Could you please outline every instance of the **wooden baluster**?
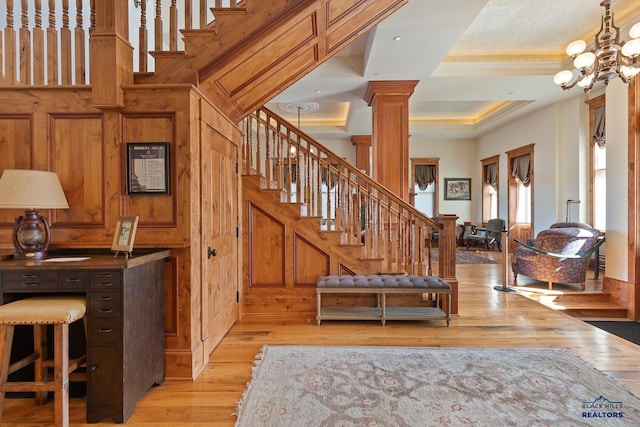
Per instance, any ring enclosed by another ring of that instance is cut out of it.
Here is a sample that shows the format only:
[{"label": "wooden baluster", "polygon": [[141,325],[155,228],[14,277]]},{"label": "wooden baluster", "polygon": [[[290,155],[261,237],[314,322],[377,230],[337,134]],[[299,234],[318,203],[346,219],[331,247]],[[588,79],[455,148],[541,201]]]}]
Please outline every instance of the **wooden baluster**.
[{"label": "wooden baluster", "polygon": [[7,27],[5,30],[5,49],[6,71],[6,81],[8,85],[16,84],[17,79],[16,48],[16,33],[14,27],[14,4],[13,0],[7,0]]},{"label": "wooden baluster", "polygon": [[81,85],[86,84],[86,57],[85,53],[86,47],[86,34],[84,29],[83,8],[83,0],[76,0],[76,25],[74,29],[75,59],[75,85]]},{"label": "wooden baluster", "polygon": [[148,72],[148,34],[146,16],[146,0],[141,1],[141,12],[139,32],[139,44],[138,48],[139,52],[139,72]]},{"label": "wooden baluster", "polygon": [[[261,122],[260,118],[262,117],[258,116],[258,120],[256,126],[256,173],[259,177],[260,176],[262,175],[261,170],[262,165],[261,164],[261,153],[260,134],[260,130],[262,125]],[[266,127],[266,123],[264,126]]]},{"label": "wooden baluster", "polygon": [[200,0],[199,7],[199,29],[204,29],[207,27],[208,21],[208,12],[209,14],[208,0]]},{"label": "wooden baluster", "polygon": [[45,56],[44,33],[42,26],[42,7],[41,0],[34,0],[34,28],[32,32],[33,42],[33,85],[45,85]]},{"label": "wooden baluster", "polygon": [[90,31],[96,27],[96,20],[95,11],[96,9],[95,4],[95,0],[90,0]]},{"label": "wooden baluster", "polygon": [[21,25],[19,31],[20,47],[19,45],[20,63],[20,76],[19,80],[21,84],[26,85],[31,84],[31,60],[32,56],[31,45],[31,33],[29,29],[28,12],[28,0],[21,0]]},{"label": "wooden baluster", "polygon": [[170,51],[177,51],[178,20],[177,19],[178,15],[178,11],[176,5],[176,0],[172,0],[171,3],[169,15],[170,19],[169,38],[169,47]]},{"label": "wooden baluster", "polygon": [[63,7],[62,14],[62,27],[60,30],[60,42],[61,48],[60,52],[61,56],[61,83],[64,85],[68,85],[72,84],[72,67],[71,36],[71,32],[69,28],[69,0],[63,0],[62,3]]},{"label": "wooden baluster", "polygon": [[161,0],[156,0],[155,16],[154,21],[154,50],[159,52],[163,50],[163,40],[162,42],[163,28],[162,13],[161,4]]},{"label": "wooden baluster", "polygon": [[192,29],[193,25],[192,7],[192,3],[191,0],[184,0],[184,29]]},{"label": "wooden baluster", "polygon": [[46,31],[47,39],[47,84],[52,85],[58,85],[58,33],[56,27],[55,15],[56,1],[54,0],[49,0],[49,5],[48,26]]},{"label": "wooden baluster", "polygon": [[272,172],[271,157],[272,159],[271,152],[271,135],[272,133],[270,127],[265,127],[265,162],[264,166],[266,182],[267,182],[270,189],[272,184]]}]

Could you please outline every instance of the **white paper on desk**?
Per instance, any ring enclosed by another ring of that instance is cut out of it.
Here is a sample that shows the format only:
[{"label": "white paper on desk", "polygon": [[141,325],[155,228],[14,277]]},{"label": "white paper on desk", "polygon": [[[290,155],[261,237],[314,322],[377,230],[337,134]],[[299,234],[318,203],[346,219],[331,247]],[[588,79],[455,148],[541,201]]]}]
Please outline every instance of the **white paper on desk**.
[{"label": "white paper on desk", "polygon": [[66,257],[62,258],[51,258],[43,260],[43,262],[67,262],[82,261],[90,259],[89,257]]}]

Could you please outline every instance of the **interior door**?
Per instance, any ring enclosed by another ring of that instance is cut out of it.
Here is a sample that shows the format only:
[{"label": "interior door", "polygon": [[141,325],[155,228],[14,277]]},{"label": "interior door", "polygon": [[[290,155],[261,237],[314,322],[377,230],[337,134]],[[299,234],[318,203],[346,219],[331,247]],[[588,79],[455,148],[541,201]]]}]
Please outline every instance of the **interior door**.
[{"label": "interior door", "polygon": [[232,326],[237,318],[238,308],[237,296],[238,290],[238,269],[237,264],[239,259],[238,214],[238,195],[237,146],[203,122],[201,138],[201,183],[202,269],[202,337],[206,354],[210,353]]}]

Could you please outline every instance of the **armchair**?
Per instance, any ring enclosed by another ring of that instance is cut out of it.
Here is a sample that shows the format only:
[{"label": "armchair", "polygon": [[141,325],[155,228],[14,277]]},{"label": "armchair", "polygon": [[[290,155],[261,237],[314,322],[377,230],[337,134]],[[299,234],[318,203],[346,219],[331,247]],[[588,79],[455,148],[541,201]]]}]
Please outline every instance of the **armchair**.
[{"label": "armchair", "polygon": [[518,247],[513,250],[512,261],[512,268],[514,275],[514,281],[517,281],[518,273],[539,281],[548,282],[548,288],[552,289],[552,283],[580,283],[583,290],[585,286],[586,274],[589,266],[591,255],[603,241],[600,231],[593,228],[586,224],[578,223],[558,223],[552,225],[549,229],[541,231],[535,239],[529,239],[525,246]]},{"label": "armchair", "polygon": [[475,234],[467,235],[466,240],[465,238],[467,251],[471,242],[477,242],[485,245],[487,249],[490,249],[490,245],[497,244],[498,250],[502,251],[502,232],[504,228],[505,220],[496,218],[489,220],[485,229],[477,228]]}]

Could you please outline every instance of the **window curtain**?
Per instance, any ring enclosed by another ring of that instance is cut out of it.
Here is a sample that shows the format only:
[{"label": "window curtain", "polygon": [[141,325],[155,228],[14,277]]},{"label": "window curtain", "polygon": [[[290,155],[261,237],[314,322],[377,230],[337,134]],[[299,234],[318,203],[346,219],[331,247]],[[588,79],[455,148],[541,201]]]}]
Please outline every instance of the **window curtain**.
[{"label": "window curtain", "polygon": [[526,187],[528,187],[530,183],[530,154],[525,154],[527,155],[520,156],[513,159],[513,171],[512,175],[521,182]]},{"label": "window curtain", "polygon": [[497,190],[497,164],[493,163],[494,164],[487,164],[485,168],[486,182],[486,183],[490,185],[495,189]]},{"label": "window curtain", "polygon": [[[297,164],[291,164],[292,175],[291,176],[291,183],[294,184],[297,182]],[[289,165],[285,164],[283,167],[284,177],[284,182],[286,183],[288,182],[289,174]]]},{"label": "window curtain", "polygon": [[[335,187],[337,179],[337,174],[334,172],[329,172],[328,168],[323,166],[321,170],[321,183],[327,185],[331,190]],[[337,165],[331,165],[332,169],[338,168],[337,167]]]},{"label": "window curtain", "polygon": [[428,165],[423,164],[419,165],[415,165],[415,182],[418,186],[421,191],[425,191],[429,184],[433,183],[435,180],[436,169],[435,165]]},{"label": "window curtain", "polygon": [[601,147],[604,147],[606,142],[605,127],[605,106],[595,108],[593,113],[594,115],[593,129],[592,138],[593,142],[597,144]]}]

